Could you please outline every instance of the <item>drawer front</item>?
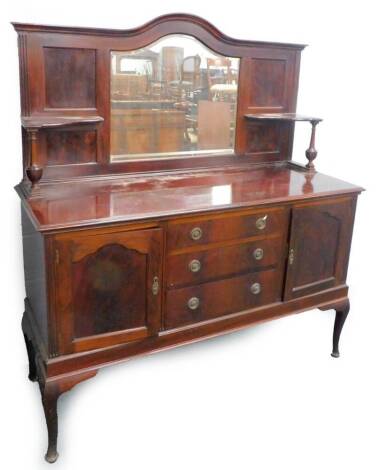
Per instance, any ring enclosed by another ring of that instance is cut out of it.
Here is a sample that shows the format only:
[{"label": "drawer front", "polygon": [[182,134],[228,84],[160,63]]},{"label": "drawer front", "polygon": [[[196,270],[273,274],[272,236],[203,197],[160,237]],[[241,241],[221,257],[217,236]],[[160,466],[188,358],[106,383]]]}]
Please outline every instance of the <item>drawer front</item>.
[{"label": "drawer front", "polygon": [[266,235],[277,234],[281,233],[286,230],[288,219],[288,213],[286,209],[270,209],[270,210],[247,213],[235,215],[216,217],[203,217],[184,222],[172,222],[168,224],[167,241],[167,247],[169,251],[181,248],[189,247],[216,242]]},{"label": "drawer front", "polygon": [[256,273],[249,273],[245,275],[229,279],[206,283],[201,285],[171,290],[167,292],[165,322],[165,328],[169,329],[214,318],[220,316],[254,308],[281,300],[282,282],[282,275],[280,270],[270,270]]},{"label": "drawer front", "polygon": [[284,254],[283,247],[285,239],[281,237],[272,239],[255,241],[251,242],[218,248],[168,256],[167,265],[167,286],[171,287],[198,283],[226,277],[245,272],[276,266],[279,262]]}]

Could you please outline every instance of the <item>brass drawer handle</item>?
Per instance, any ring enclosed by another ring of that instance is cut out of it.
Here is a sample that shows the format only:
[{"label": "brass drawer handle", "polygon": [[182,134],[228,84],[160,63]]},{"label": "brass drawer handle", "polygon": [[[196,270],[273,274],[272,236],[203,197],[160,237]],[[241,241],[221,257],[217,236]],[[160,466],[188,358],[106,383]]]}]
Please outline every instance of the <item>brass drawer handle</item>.
[{"label": "brass drawer handle", "polygon": [[190,235],[192,239],[193,240],[197,241],[197,240],[201,239],[202,235],[202,229],[200,227],[196,227],[191,230]]},{"label": "brass drawer handle", "polygon": [[260,230],[262,230],[266,228],[266,226],[268,215],[264,215],[266,216],[261,217],[256,220],[256,228]]},{"label": "brass drawer handle", "polygon": [[260,260],[263,259],[264,254],[264,250],[261,248],[256,248],[253,253],[253,255],[256,260]]},{"label": "brass drawer handle", "polygon": [[252,294],[256,295],[260,293],[261,291],[261,284],[257,282],[256,282],[251,285],[250,289],[252,293]]},{"label": "brass drawer handle", "polygon": [[201,269],[201,262],[199,260],[195,259],[193,259],[189,264],[189,270],[194,273],[199,272]]},{"label": "brass drawer handle", "polygon": [[189,299],[187,304],[190,310],[196,310],[199,306],[200,302],[199,298],[195,297],[193,297]]}]

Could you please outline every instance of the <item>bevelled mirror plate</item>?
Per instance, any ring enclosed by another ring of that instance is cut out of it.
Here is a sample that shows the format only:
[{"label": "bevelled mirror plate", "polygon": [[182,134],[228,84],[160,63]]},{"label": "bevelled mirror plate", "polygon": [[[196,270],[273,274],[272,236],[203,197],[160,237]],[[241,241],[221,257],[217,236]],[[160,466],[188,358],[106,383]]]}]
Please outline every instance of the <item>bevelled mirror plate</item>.
[{"label": "bevelled mirror plate", "polygon": [[234,153],[235,129],[239,66],[239,58],[221,56],[210,50],[193,37],[182,35],[169,35],[142,49],[131,51],[111,51],[111,162],[135,159],[185,157],[192,155],[214,155]]}]

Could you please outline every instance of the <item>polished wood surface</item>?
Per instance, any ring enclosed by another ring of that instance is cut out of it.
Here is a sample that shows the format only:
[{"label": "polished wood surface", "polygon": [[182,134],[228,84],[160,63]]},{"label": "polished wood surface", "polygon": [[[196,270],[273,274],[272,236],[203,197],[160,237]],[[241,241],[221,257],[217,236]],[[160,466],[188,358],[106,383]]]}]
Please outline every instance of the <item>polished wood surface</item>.
[{"label": "polished wood surface", "polygon": [[[166,309],[164,320],[164,328],[169,329],[219,317],[236,312],[240,312],[252,309],[262,305],[268,305],[280,300],[281,294],[280,277],[283,274],[276,270],[267,270],[267,271],[251,273],[218,281],[206,282],[204,284],[170,290],[167,294]],[[192,298],[198,299],[198,307],[192,310],[188,304]],[[261,286],[261,292],[256,294],[251,291],[252,286],[257,283]]]},{"label": "polished wood surface", "polygon": [[179,254],[171,254],[167,257],[166,280],[168,287],[172,287],[190,284],[196,284],[205,282],[246,272],[251,270],[255,271],[276,266],[281,258],[284,248],[286,231],[283,226],[283,236],[261,239],[261,237],[254,237],[252,241],[245,241],[243,242],[232,240],[229,245],[224,245],[220,247],[193,250]]},{"label": "polished wood surface", "polygon": [[311,134],[310,145],[305,154],[308,161],[306,168],[311,171],[315,171],[315,167],[313,161],[317,155],[317,151],[315,148],[315,141],[316,127],[322,120],[321,118],[306,116],[293,113],[257,113],[253,114],[246,114],[245,117],[247,120],[254,121],[269,121],[289,122],[302,121],[306,121],[311,123]]},{"label": "polished wood surface", "polygon": [[350,246],[352,234],[356,199],[344,198],[335,203],[327,202],[294,208],[292,215],[292,228],[289,251],[290,253],[285,298],[288,299],[309,294],[330,288],[345,281],[346,277],[346,260],[349,255],[349,251],[346,247]]},{"label": "polished wood surface", "polygon": [[39,195],[24,202],[40,231],[107,223],[150,219],[217,210],[221,210],[284,202],[349,193],[359,193],[362,188],[316,172],[309,180],[305,171],[289,166],[272,166],[268,165],[255,168],[227,169],[169,174],[158,176],[151,175],[140,177],[88,181],[78,184],[74,182],[61,184],[45,185],[41,187]]},{"label": "polished wood surface", "polygon": [[[229,38],[206,21],[192,15],[176,14],[162,17],[130,31],[15,24],[19,39],[23,160],[23,179],[16,189],[21,199],[26,297],[22,326],[29,362],[29,379],[39,382],[49,438],[46,460],[52,463],[57,459],[58,397],[78,383],[94,376],[100,368],[140,355],[155,352],[230,332],[267,320],[315,308],[336,310],[332,355],[338,358],[340,334],[349,311],[347,273],[357,195],[364,189],[315,171],[315,125],[321,120],[295,115],[302,45],[237,40]],[[220,57],[209,64],[212,91],[201,87],[206,82],[198,55],[184,56],[182,47],[166,47],[163,54],[166,68],[159,72],[157,54],[146,47],[167,36],[188,35]],[[291,161],[294,121],[309,119],[313,127],[306,167]],[[130,51],[152,63],[150,81],[130,69],[124,77],[120,60],[131,58]],[[142,158],[112,162],[111,148],[119,152],[143,152]],[[210,151],[216,142],[230,148],[213,156]],[[197,142],[204,152],[196,155],[192,150]],[[174,152],[180,144],[187,148],[181,155]],[[234,58],[240,58],[236,82]],[[119,127],[111,134],[111,120]],[[188,104],[199,104],[195,114]],[[158,148],[158,159],[148,156]],[[114,90],[111,86],[111,72],[114,68]],[[236,112],[236,123],[229,119]]]},{"label": "polished wood surface", "polygon": [[261,120],[266,121],[264,120],[285,121],[302,121],[317,122],[321,122],[322,120],[321,118],[302,115],[301,114],[293,113],[250,113],[245,115],[245,118],[249,120]]},{"label": "polished wood surface", "polygon": [[[45,68],[46,84],[45,99],[48,108],[95,108],[96,104],[95,75],[96,59],[96,51],[93,49],[82,49],[59,47],[55,48],[49,47],[43,50]],[[62,80],[62,77],[69,75],[71,81]]]},{"label": "polished wood surface", "polygon": [[[54,312],[59,332],[57,350],[62,354],[85,349],[106,346],[124,341],[139,339],[155,333],[160,329],[160,310],[162,250],[162,232],[158,229],[125,232],[119,231],[110,231],[99,234],[90,232],[68,233],[55,237],[54,244],[55,252],[56,300]],[[158,285],[157,293],[153,292],[151,287],[156,277]]]},{"label": "polished wood surface", "polygon": [[22,116],[21,119],[22,126],[26,129],[38,129],[58,127],[64,127],[76,124],[86,124],[101,123],[104,119],[100,116],[52,116],[48,117],[44,116]]},{"label": "polished wood surface", "polygon": [[[218,242],[222,242],[235,239],[241,239],[256,236],[278,234],[285,230],[288,219],[288,212],[283,209],[269,209],[271,210],[253,211],[249,211],[243,214],[235,213],[228,216],[224,214],[217,216],[213,215],[211,219],[207,217],[193,218],[173,221],[168,224],[167,233],[167,250],[170,251],[190,246],[196,246]],[[192,231],[200,229],[200,236],[194,237]]]}]

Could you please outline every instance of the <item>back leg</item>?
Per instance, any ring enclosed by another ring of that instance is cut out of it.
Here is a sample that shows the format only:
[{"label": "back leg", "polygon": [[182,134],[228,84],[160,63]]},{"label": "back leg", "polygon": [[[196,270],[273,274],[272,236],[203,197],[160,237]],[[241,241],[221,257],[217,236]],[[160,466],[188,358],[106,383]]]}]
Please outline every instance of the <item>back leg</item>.
[{"label": "back leg", "polygon": [[33,382],[37,381],[38,378],[35,357],[35,351],[33,345],[31,341],[25,333],[24,332],[24,337],[28,356],[29,366],[29,373],[28,378]]}]

